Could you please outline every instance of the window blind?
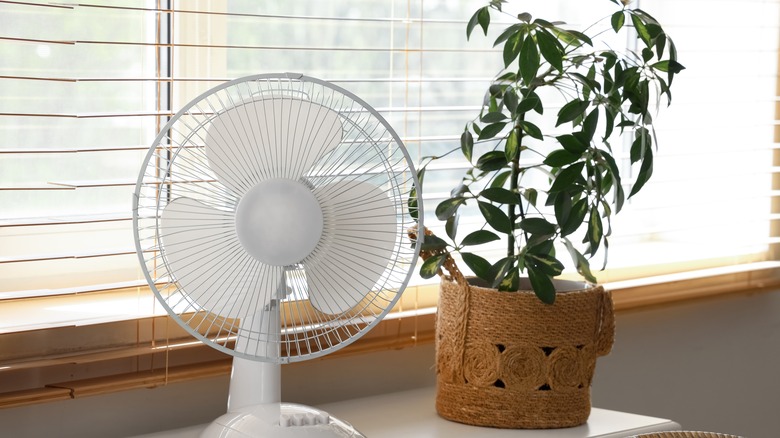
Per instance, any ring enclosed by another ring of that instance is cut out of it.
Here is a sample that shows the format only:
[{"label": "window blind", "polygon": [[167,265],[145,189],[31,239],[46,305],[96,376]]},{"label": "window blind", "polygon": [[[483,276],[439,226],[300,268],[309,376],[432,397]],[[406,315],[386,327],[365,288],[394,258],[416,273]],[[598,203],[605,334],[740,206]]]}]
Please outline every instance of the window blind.
[{"label": "window blind", "polygon": [[[112,292],[138,294],[133,312],[115,311],[116,319],[161,313],[145,288],[133,247],[130,198],[144,152],[168,117],[191,99],[222,81],[260,72],[299,72],[338,83],[375,106],[398,132],[414,157],[441,155],[456,147],[464,125],[477,114],[483,93],[500,63],[501,53],[490,46],[495,36],[465,38],[465,23],[482,1],[408,0],[346,0],[292,2],[123,1],[87,3],[0,2],[0,176],[0,301],[56,295],[94,295],[102,300]],[[657,122],[660,143],[653,182],[615,218],[608,271],[597,275],[602,282],[700,268],[773,260],[772,250],[780,234],[771,230],[780,217],[772,205],[780,189],[773,181],[778,172],[777,107],[778,0],[659,0],[645,5],[674,38],[686,70],[675,83],[673,106],[660,109]],[[514,5],[540,17],[561,19],[576,27],[608,15],[614,7],[609,1],[532,1]],[[433,210],[455,185],[468,166],[454,154],[437,161],[426,176],[425,209],[429,227],[443,236],[443,226],[436,223]],[[436,302],[411,289],[404,307]],[[481,221],[476,211],[460,219],[465,230]],[[86,311],[65,317],[87,320],[109,307],[96,306],[92,314]],[[706,8],[707,20],[688,20]]]}]

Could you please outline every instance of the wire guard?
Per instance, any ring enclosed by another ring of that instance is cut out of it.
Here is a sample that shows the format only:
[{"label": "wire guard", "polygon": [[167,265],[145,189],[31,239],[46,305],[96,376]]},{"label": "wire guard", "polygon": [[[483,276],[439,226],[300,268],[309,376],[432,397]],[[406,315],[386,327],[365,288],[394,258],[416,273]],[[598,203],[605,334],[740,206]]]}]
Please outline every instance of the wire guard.
[{"label": "wire guard", "polygon": [[302,360],[326,354],[349,344],[371,328],[393,307],[411,277],[420,242],[410,242],[405,231],[415,223],[408,209],[410,193],[422,205],[416,186],[416,174],[407,150],[386,121],[372,108],[349,92],[326,82],[300,75],[270,74],[242,78],[220,85],[198,97],[176,114],[157,136],[146,157],[135,190],[134,223],[137,251],[146,278],[163,307],[188,331],[211,346],[238,357],[280,363]]}]

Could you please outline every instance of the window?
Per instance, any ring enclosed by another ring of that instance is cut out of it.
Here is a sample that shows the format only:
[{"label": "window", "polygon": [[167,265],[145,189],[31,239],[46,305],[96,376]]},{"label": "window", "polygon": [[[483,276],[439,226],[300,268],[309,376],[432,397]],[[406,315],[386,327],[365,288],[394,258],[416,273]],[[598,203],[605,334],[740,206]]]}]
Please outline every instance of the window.
[{"label": "window", "polygon": [[[500,52],[492,48],[493,35],[465,40],[465,23],[482,1],[432,0],[377,0],[184,2],[116,0],[78,4],[0,1],[0,236],[0,333],[20,333],[39,328],[130,321],[164,313],[146,288],[134,250],[131,215],[131,195],[144,153],[169,116],[194,97],[225,80],[256,73],[294,71],[332,81],[360,96],[380,111],[404,140],[413,157],[443,153],[457,146],[464,124],[474,117],[485,89],[500,62]],[[657,126],[660,145],[653,182],[616,217],[609,271],[596,276],[607,282],[707,268],[701,275],[763,271],[748,278],[772,281],[778,266],[774,249],[779,237],[776,176],[778,156],[777,99],[780,1],[774,0],[664,0],[636,2],[658,18],[674,38],[687,70],[676,79],[673,106],[660,109]],[[605,0],[522,2],[535,16],[560,18],[576,26],[607,15],[614,5]],[[451,156],[430,169],[425,197],[428,225],[442,235],[432,213],[463,173],[464,163]],[[421,282],[406,292],[400,311],[434,305],[437,290]],[[63,350],[43,348],[13,355],[15,362],[79,348],[62,344]],[[165,337],[141,336],[126,342],[156,343]]]},{"label": "window", "polygon": [[4,42],[1,47],[3,62],[2,96],[0,124],[0,203],[3,207],[0,276],[0,299],[90,290],[99,284],[130,285],[138,278],[134,263],[127,192],[149,137],[155,130],[159,108],[154,81],[157,64],[154,46],[105,44],[109,41],[155,43],[155,21],[143,12],[121,12],[59,7],[1,4]]}]

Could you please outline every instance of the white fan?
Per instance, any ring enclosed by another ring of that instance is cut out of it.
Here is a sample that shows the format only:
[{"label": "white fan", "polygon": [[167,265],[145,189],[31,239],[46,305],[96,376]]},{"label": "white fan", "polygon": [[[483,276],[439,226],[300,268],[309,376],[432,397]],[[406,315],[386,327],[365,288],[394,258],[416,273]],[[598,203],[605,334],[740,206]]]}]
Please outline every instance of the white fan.
[{"label": "white fan", "polygon": [[161,131],[148,152],[135,189],[134,224],[137,253],[149,285],[169,314],[185,329],[206,344],[234,356],[227,413],[208,426],[203,436],[341,437],[362,435],[348,424],[311,407],[280,403],[280,364],[322,356],[350,344],[377,323],[395,305],[412,274],[420,243],[409,242],[405,230],[413,224],[412,215],[423,213],[408,207],[422,204],[413,188],[418,186],[411,159],[397,135],[377,111],[346,90],[317,79],[290,73],[257,75],[234,80],[207,91],[178,112]]}]

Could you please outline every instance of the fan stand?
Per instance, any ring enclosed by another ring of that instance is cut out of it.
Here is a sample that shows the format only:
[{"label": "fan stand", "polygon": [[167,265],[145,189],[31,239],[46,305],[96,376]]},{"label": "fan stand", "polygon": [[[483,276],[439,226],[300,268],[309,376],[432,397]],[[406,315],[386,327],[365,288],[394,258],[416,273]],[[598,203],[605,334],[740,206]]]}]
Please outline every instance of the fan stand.
[{"label": "fan stand", "polygon": [[[326,412],[309,406],[281,402],[281,367],[279,363],[255,361],[234,356],[229,391],[227,413],[214,420],[201,434],[201,438],[246,438],[269,437],[343,438],[347,437],[366,438],[348,423],[331,416]],[[248,321],[242,322],[242,329],[246,328],[249,333],[263,333],[259,329],[263,325],[280,327],[278,300],[274,299],[260,312]],[[278,344],[279,343],[258,341],[256,349],[276,349],[266,357],[279,357]],[[245,351],[249,342],[246,337],[238,337],[235,351]],[[283,279],[280,291],[286,288]]]},{"label": "fan stand", "polygon": [[[305,406],[281,403],[280,364],[320,357],[345,346],[369,330],[392,309],[409,280],[422,243],[402,244],[411,217],[422,226],[423,212],[418,179],[405,145],[381,115],[355,95],[327,82],[293,73],[254,75],[230,81],[206,91],[176,113],[156,137],[145,158],[133,197],[133,222],[136,251],[149,286],[170,315],[186,330],[209,346],[234,356],[227,413],[206,428],[203,437],[364,437],[351,426],[319,410]],[[338,329],[349,326],[355,329],[321,346],[305,323],[309,304],[324,318],[319,323]],[[240,322],[234,345],[225,345],[225,327],[203,326],[185,313]],[[289,325],[285,322],[287,287],[302,307],[292,310]],[[281,343],[288,335],[303,344],[283,351]],[[372,310],[366,314],[355,307],[365,302]],[[295,268],[302,270],[289,279],[286,274]]]}]

